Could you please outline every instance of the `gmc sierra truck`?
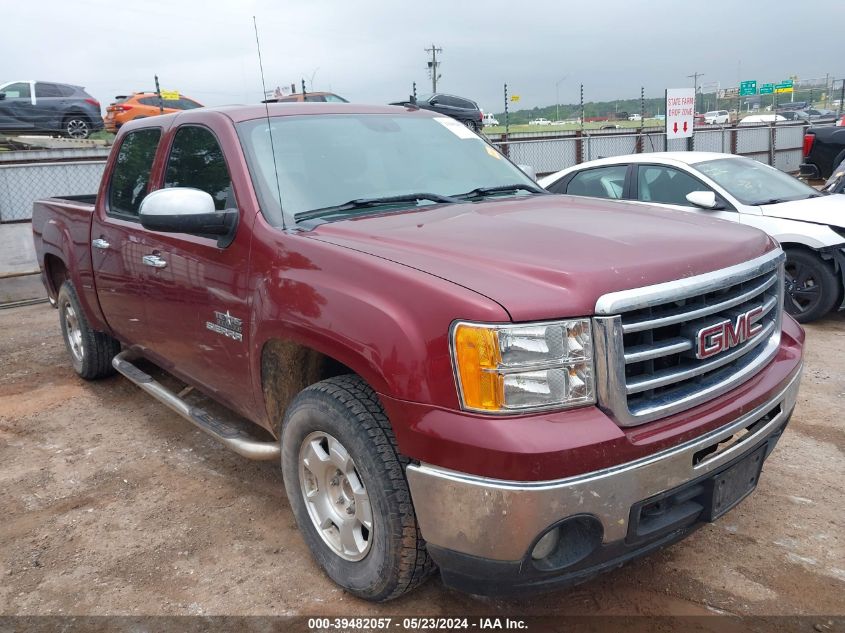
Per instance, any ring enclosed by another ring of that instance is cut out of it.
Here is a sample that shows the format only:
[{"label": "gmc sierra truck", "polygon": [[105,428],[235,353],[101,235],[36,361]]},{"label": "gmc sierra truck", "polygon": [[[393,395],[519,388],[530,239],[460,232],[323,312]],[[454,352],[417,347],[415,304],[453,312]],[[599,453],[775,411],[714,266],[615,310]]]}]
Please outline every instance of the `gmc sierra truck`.
[{"label": "gmc sierra truck", "polygon": [[422,109],[335,104],[267,105],[194,110],[129,123],[120,129],[96,196],[36,201],[32,228],[45,284],[57,311],[72,366],[83,379],[96,379],[117,372],[243,457],[280,462],[289,504],[315,560],[338,585],[367,600],[388,600],[416,587],[438,567],[445,584],[476,594],[508,594],[574,584],[680,539],[731,509],[755,488],[763,465],[793,414],[802,366],[803,331],[783,310],[783,252],[772,239],[756,229],[681,212],[547,193],[489,144],[459,122]]}]

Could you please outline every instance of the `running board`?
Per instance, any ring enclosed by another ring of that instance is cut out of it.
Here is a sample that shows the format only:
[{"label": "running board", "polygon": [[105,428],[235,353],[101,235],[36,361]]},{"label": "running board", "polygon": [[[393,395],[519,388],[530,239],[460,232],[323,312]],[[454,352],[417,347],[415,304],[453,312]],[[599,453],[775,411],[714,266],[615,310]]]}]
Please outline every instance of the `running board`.
[{"label": "running board", "polygon": [[278,442],[259,441],[234,424],[213,416],[203,409],[189,404],[128,360],[133,355],[127,349],[113,358],[112,365],[121,374],[147,393],[238,454],[251,460],[269,460],[280,459],[280,446]]}]

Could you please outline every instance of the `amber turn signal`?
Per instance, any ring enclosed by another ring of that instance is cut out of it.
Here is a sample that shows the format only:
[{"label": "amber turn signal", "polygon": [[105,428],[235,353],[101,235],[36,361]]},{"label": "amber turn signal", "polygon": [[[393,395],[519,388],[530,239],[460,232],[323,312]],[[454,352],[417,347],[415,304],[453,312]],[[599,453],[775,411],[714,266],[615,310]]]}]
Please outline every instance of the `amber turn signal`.
[{"label": "amber turn signal", "polygon": [[454,333],[454,351],[457,370],[465,407],[473,409],[495,411],[502,409],[504,400],[503,377],[496,371],[501,362],[501,357],[498,339],[498,332],[494,329],[463,324],[459,324]]}]

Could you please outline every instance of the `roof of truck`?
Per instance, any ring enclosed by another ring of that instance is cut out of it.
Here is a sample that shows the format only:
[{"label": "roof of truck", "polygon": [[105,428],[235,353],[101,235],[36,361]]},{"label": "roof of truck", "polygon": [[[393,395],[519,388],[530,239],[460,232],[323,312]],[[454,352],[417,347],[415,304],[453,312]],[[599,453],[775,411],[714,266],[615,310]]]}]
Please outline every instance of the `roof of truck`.
[{"label": "roof of truck", "polygon": [[399,106],[371,105],[340,103],[287,102],[289,103],[274,103],[250,105],[224,106],[206,109],[223,113],[236,123],[265,117],[268,113],[272,117],[281,116],[327,114],[395,114],[401,112],[417,112],[422,113],[426,116],[437,116],[422,109]]}]

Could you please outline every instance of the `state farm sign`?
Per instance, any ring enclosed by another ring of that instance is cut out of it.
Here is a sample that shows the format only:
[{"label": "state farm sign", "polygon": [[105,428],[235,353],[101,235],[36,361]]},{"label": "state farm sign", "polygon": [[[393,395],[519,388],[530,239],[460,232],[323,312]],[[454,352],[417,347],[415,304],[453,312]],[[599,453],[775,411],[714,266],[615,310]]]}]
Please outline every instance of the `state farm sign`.
[{"label": "state farm sign", "polygon": [[666,134],[668,139],[692,137],[694,131],[695,97],[694,89],[690,88],[666,89]]}]

